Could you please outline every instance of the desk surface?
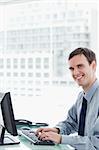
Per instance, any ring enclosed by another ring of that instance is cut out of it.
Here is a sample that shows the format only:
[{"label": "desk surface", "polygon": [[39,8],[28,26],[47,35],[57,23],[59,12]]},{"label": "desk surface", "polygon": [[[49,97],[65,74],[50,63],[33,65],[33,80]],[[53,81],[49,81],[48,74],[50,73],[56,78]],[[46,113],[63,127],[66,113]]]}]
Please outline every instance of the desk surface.
[{"label": "desk surface", "polygon": [[28,140],[21,136],[20,138],[19,136],[20,142],[20,144],[12,145],[0,146],[0,150],[75,150],[73,148],[67,145],[59,144],[60,145],[50,146],[42,146],[38,145],[40,146],[32,144],[28,141]]},{"label": "desk surface", "polygon": [[24,137],[22,136],[17,137],[19,138],[20,142],[20,144],[12,145],[8,145],[0,146],[0,150],[73,150],[75,149],[70,146],[68,145],[58,144],[60,145],[48,146],[43,145],[45,146],[43,146],[31,144],[31,142]]},{"label": "desk surface", "polygon": [[20,144],[12,145],[0,146],[0,150],[75,150],[73,148],[67,145],[63,145],[61,144],[53,146],[40,146],[32,144],[26,139],[23,137],[18,138],[20,139]]}]

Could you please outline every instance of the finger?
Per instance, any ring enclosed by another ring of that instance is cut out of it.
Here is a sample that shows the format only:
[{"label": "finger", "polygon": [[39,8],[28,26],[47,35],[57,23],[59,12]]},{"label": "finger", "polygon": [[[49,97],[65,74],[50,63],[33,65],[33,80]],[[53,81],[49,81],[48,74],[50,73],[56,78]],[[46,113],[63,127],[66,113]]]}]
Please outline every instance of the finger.
[{"label": "finger", "polygon": [[43,128],[40,128],[36,130],[36,135],[40,135],[38,134],[43,131]]},{"label": "finger", "polygon": [[42,139],[44,140],[47,136],[46,132],[42,132],[42,133],[38,135],[39,139],[43,140]]}]

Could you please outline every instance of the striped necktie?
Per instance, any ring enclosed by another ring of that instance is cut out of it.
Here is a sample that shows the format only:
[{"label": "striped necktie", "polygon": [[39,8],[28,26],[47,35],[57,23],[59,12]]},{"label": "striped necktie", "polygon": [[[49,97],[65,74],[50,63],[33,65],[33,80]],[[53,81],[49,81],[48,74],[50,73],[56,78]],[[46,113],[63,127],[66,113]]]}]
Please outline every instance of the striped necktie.
[{"label": "striped necktie", "polygon": [[87,101],[83,96],[82,108],[81,109],[79,122],[78,133],[78,135],[84,136],[84,132],[85,124],[86,113],[87,107]]}]

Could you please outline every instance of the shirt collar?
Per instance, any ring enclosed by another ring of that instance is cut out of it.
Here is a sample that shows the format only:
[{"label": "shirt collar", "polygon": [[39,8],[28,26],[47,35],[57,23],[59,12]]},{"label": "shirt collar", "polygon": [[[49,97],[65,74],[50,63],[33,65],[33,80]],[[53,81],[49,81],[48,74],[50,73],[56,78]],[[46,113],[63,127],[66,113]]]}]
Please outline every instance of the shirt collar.
[{"label": "shirt collar", "polygon": [[94,94],[96,90],[99,85],[99,81],[97,80],[96,80],[91,87],[84,95],[85,99],[89,102]]}]

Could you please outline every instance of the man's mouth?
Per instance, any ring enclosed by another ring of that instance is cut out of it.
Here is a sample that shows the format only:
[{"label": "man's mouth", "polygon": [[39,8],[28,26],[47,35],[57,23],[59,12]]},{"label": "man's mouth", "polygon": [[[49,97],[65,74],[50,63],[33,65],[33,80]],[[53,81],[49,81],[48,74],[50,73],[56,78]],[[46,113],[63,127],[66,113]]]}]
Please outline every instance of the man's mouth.
[{"label": "man's mouth", "polygon": [[84,75],[78,75],[80,76],[76,76],[75,79],[75,80],[79,80],[78,81],[82,79]]}]

